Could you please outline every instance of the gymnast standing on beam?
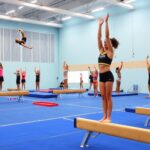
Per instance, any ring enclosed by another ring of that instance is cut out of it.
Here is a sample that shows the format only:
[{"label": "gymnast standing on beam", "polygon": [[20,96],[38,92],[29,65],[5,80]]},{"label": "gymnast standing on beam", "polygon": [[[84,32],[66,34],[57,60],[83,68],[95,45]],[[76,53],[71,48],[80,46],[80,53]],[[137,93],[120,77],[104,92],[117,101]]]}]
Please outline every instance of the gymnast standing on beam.
[{"label": "gymnast standing on beam", "polygon": [[21,80],[22,90],[25,90],[26,86],[25,87],[26,79],[26,71],[24,70],[22,71],[21,69]]},{"label": "gymnast standing on beam", "polygon": [[0,91],[2,91],[2,84],[4,80],[3,73],[3,66],[1,62],[0,64]]},{"label": "gymnast standing on beam", "polygon": [[36,82],[35,80],[36,86],[36,91],[39,91],[40,89],[40,76],[41,72],[40,74],[40,69],[37,69],[35,68]]},{"label": "gymnast standing on beam", "polygon": [[21,73],[19,69],[18,68],[14,74],[16,74],[16,80],[17,90],[20,90],[20,78],[21,80],[20,76],[21,78]]},{"label": "gymnast standing on beam", "polygon": [[80,89],[83,89],[83,76],[81,72],[80,75]]},{"label": "gymnast standing on beam", "polygon": [[121,62],[120,68],[119,66],[117,67],[116,68],[117,79],[116,80],[116,93],[120,93],[120,89],[121,81],[121,70],[123,66],[123,62]]},{"label": "gymnast standing on beam", "polygon": [[147,56],[146,61],[147,65],[148,75],[149,76],[148,79],[148,87],[149,93],[148,97],[150,97],[150,64],[148,58],[149,60],[149,56]]},{"label": "gymnast standing on beam", "polygon": [[93,73],[90,68],[89,66],[88,68],[90,72],[89,78],[90,80],[90,85],[89,90],[91,90],[93,83]]},{"label": "gymnast standing on beam", "polygon": [[63,67],[63,71],[64,81],[64,89],[68,89],[68,74],[69,68],[68,64],[64,61]]},{"label": "gymnast standing on beam", "polygon": [[17,30],[21,33],[22,37],[21,41],[19,38],[16,38],[15,42],[16,40],[16,44],[17,43],[26,48],[31,49],[33,48],[31,47],[26,45],[27,37],[27,36],[23,30],[21,29]]},{"label": "gymnast standing on beam", "polygon": [[98,69],[97,71],[96,67],[94,67],[95,69],[93,72],[92,78],[93,76],[93,84],[94,92],[94,96],[97,97],[98,95],[98,80],[97,82],[98,78]]},{"label": "gymnast standing on beam", "polygon": [[100,54],[98,59],[99,67],[99,71],[100,71],[99,75],[99,79],[100,83],[99,82],[100,90],[101,94],[103,103],[103,117],[101,120],[101,122],[107,123],[111,122],[112,104],[112,93],[114,78],[112,73],[110,70],[111,63],[113,59],[114,55],[114,47],[115,49],[118,47],[119,43],[115,38],[110,38],[109,35],[109,28],[108,23],[109,15],[108,13],[105,19],[105,25],[106,23],[105,30],[105,40],[103,45],[102,40],[102,26],[104,22],[104,21],[101,17],[99,20],[98,37],[98,45]]}]

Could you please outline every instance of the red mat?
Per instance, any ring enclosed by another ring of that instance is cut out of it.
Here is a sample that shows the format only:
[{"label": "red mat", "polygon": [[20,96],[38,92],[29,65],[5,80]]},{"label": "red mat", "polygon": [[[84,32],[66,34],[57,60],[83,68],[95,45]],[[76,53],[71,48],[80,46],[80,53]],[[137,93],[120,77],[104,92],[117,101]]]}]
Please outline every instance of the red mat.
[{"label": "red mat", "polygon": [[49,107],[58,106],[58,104],[53,102],[49,102],[41,101],[35,101],[37,102],[32,102],[32,104],[41,106],[45,106]]}]

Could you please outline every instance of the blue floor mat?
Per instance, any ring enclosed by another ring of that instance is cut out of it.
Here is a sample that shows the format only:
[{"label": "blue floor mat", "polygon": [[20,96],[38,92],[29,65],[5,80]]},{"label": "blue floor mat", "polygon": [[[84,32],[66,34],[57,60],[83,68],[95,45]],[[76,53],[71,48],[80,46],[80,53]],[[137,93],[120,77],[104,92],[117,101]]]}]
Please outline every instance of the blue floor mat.
[{"label": "blue floor mat", "polygon": [[[113,92],[112,95],[112,97],[125,96],[126,96],[138,95],[138,93],[128,93],[122,92],[118,94],[119,93]],[[94,96],[94,92],[89,92],[88,95],[90,96]],[[101,96],[100,92],[99,94],[98,92],[98,96]]]},{"label": "blue floor mat", "polygon": [[57,98],[57,95],[55,94],[43,92],[29,92],[31,93],[27,96],[32,97],[45,98]]}]

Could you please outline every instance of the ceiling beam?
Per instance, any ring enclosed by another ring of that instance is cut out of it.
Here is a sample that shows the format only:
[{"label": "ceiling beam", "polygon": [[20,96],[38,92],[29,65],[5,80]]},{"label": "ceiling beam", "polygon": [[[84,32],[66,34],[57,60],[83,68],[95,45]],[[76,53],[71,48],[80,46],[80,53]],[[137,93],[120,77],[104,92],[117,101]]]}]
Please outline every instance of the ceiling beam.
[{"label": "ceiling beam", "polygon": [[34,20],[21,18],[13,17],[4,15],[0,15],[0,19],[5,20],[13,21],[18,22],[22,22],[27,23],[41,25],[54,27],[61,28],[64,26],[61,24],[59,24],[51,22],[47,22]]},{"label": "ceiling beam", "polygon": [[45,11],[50,12],[52,12],[60,14],[64,14],[70,16],[74,16],[87,19],[94,19],[95,17],[93,16],[80,13],[70,11],[58,8],[51,7],[39,5],[38,4],[34,4],[26,2],[25,2],[18,0],[0,0],[2,2],[12,4],[17,5],[21,6],[20,5],[36,9]]}]

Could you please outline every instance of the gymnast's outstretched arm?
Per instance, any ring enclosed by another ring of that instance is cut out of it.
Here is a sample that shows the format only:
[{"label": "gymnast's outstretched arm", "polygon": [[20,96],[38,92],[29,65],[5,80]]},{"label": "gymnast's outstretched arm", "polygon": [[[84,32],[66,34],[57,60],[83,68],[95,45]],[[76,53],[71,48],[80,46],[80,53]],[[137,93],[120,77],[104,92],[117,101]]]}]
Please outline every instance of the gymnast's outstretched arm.
[{"label": "gymnast's outstretched arm", "polygon": [[104,51],[104,48],[102,42],[102,27],[104,20],[101,18],[99,18],[99,23],[98,34],[97,39],[98,37],[98,46],[100,53]]},{"label": "gymnast's outstretched arm", "polygon": [[113,52],[113,48],[110,40],[109,28],[108,23],[109,15],[108,13],[105,19],[106,26],[105,27],[105,31],[106,41],[108,46],[108,50],[112,52]]}]

